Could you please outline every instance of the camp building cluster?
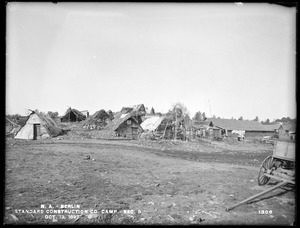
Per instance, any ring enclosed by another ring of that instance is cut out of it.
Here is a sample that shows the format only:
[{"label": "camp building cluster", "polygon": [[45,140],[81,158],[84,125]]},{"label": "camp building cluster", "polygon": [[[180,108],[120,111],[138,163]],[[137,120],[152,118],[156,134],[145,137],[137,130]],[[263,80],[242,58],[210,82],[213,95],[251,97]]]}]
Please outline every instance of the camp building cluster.
[{"label": "camp building cluster", "polygon": [[176,111],[165,114],[155,113],[153,107],[150,112],[146,112],[145,106],[142,104],[129,107],[123,107],[119,112],[106,111],[102,109],[90,116],[88,111],[79,111],[73,108],[68,108],[64,115],[56,118],[51,118],[48,114],[44,114],[36,110],[31,112],[26,118],[22,126],[6,117],[6,133],[17,139],[29,139],[33,140],[59,136],[67,133],[71,129],[65,129],[59,126],[63,123],[78,123],[85,130],[91,131],[92,130],[100,131],[104,130],[113,133],[114,137],[120,137],[130,139],[144,138],[153,140],[166,139],[194,140],[198,138],[219,139],[240,135],[247,138],[260,138],[266,136],[272,136],[276,135],[280,138],[291,138],[295,133],[295,126],[287,124],[280,124],[264,125],[257,121],[241,120],[214,118],[208,118],[202,121],[197,121],[187,120]]}]

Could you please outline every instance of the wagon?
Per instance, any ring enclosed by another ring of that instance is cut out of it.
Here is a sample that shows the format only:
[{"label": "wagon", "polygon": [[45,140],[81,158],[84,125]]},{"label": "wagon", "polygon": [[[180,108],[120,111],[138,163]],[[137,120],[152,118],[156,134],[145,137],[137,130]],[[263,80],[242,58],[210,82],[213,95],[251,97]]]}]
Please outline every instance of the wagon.
[{"label": "wagon", "polygon": [[281,182],[276,185],[266,190],[236,204],[224,209],[227,211],[231,210],[236,207],[245,203],[247,203],[258,197],[259,197],[280,187],[289,183],[295,185],[295,141],[281,141],[277,140],[272,143],[274,147],[272,155],[265,158],[260,167],[258,178],[258,185],[262,186],[267,184],[271,178]]},{"label": "wagon", "polygon": [[258,185],[262,186],[268,183],[271,178],[280,181],[289,182],[287,183],[295,184],[295,141],[282,141],[276,140],[278,141],[274,141],[274,145],[273,154],[267,157],[261,164],[258,176]]}]

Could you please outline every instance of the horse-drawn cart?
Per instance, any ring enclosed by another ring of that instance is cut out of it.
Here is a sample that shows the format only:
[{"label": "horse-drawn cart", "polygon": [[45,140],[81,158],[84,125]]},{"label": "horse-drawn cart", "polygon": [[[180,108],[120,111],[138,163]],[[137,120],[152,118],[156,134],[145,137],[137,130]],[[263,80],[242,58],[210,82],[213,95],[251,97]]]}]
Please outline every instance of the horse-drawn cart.
[{"label": "horse-drawn cart", "polygon": [[274,149],[273,151],[273,155],[267,157],[263,162],[260,168],[258,179],[258,185],[263,185],[267,184],[271,177],[272,178],[280,181],[284,181],[295,185],[295,142],[291,141],[275,141]]},{"label": "horse-drawn cart", "polygon": [[226,208],[226,212],[242,204],[249,202],[254,199],[265,194],[274,190],[288,183],[295,185],[295,141],[282,141],[276,140],[278,141],[273,141],[274,150],[273,148],[273,154],[267,157],[261,164],[258,176],[258,185],[262,186],[267,184],[271,178],[281,182],[278,184],[258,194],[240,202],[230,207]]}]

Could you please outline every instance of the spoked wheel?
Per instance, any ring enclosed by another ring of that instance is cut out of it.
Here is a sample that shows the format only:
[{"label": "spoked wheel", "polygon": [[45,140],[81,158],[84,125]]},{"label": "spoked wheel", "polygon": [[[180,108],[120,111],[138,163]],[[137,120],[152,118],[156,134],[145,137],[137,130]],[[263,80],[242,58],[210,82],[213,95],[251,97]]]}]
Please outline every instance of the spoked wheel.
[{"label": "spoked wheel", "polygon": [[258,185],[263,185],[267,184],[268,180],[269,182],[270,177],[265,176],[264,174],[266,174],[268,169],[271,169],[274,163],[273,161],[273,157],[272,156],[268,156],[263,162],[260,168],[260,170],[258,176]]}]

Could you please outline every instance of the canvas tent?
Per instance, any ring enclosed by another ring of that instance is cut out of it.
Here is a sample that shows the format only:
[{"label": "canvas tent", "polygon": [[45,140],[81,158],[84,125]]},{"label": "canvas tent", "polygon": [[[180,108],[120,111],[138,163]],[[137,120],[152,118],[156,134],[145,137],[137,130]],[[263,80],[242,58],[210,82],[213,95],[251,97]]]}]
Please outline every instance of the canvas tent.
[{"label": "canvas tent", "polygon": [[32,112],[28,117],[26,121],[24,126],[18,131],[15,137],[17,139],[33,139],[33,140],[45,138],[50,137],[54,137],[59,135],[63,133],[63,130],[59,128],[49,115],[44,115],[38,112],[34,111],[32,111]]},{"label": "canvas tent", "polygon": [[75,109],[69,108],[66,112],[61,118],[61,122],[75,122],[79,121],[78,122],[86,119],[86,116],[79,111]]},{"label": "canvas tent", "polygon": [[85,120],[84,120],[82,124],[83,124],[83,128],[92,129],[100,129],[104,128],[107,124],[111,122],[111,115],[110,115],[103,109],[100,110],[96,112],[91,116]]}]

